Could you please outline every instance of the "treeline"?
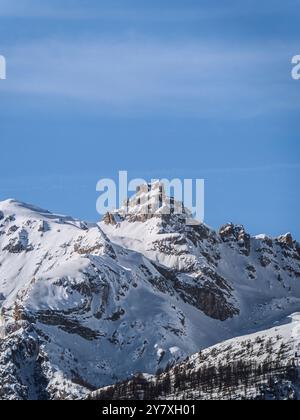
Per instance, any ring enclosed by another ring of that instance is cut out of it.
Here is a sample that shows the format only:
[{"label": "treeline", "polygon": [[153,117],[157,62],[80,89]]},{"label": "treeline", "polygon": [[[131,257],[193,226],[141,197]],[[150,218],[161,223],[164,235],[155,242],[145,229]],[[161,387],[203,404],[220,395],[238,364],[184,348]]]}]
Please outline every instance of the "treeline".
[{"label": "treeline", "polygon": [[[284,365],[278,361],[267,360],[260,363],[239,361],[230,363],[225,365],[220,363],[216,366],[203,365],[198,369],[188,370],[183,364],[176,366],[170,370],[152,379],[147,379],[142,375],[138,375],[128,382],[119,383],[113,386],[92,394],[89,399],[106,400],[156,400],[171,396],[175,399],[237,399],[262,399],[271,398],[272,392],[277,397],[282,387],[288,388],[288,384],[295,384],[299,381],[298,370],[293,360]],[[293,397],[293,392],[287,389],[287,396]]]}]

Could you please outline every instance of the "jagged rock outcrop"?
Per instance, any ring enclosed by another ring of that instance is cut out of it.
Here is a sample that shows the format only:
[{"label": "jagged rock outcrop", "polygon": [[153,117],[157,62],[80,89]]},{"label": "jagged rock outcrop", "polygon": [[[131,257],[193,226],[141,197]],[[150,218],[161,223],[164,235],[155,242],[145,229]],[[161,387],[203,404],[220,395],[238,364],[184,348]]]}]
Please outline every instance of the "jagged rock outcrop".
[{"label": "jagged rock outcrop", "polygon": [[46,360],[45,356],[40,348],[38,336],[29,325],[24,324],[23,328],[7,337],[4,341],[0,339],[0,400],[45,400],[49,398],[47,391],[48,380],[46,376],[46,369],[44,365]]},{"label": "jagged rock outcrop", "polygon": [[103,222],[108,225],[110,224],[112,225],[116,225],[117,223],[113,214],[108,212],[103,218]]},{"label": "jagged rock outcrop", "polygon": [[281,236],[278,238],[278,242],[281,244],[285,244],[287,246],[291,248],[294,246],[294,241],[292,235],[290,233],[286,233],[288,234]]},{"label": "jagged rock outcrop", "polygon": [[223,226],[219,231],[219,233],[223,241],[229,243],[237,243],[240,248],[240,252],[245,255],[248,256],[250,255],[251,247],[251,238],[249,234],[247,234],[244,227],[240,225],[235,225],[231,223]]}]

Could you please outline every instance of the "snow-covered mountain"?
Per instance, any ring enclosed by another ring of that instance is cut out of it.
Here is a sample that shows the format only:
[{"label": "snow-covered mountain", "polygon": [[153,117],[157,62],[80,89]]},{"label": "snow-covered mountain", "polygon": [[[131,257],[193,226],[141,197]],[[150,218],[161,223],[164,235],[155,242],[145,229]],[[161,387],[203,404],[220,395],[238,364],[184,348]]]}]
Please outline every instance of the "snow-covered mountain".
[{"label": "snow-covered mountain", "polygon": [[270,328],[292,313],[300,311],[300,246],[290,234],[274,239],[264,236],[251,238],[242,226],[226,225],[217,232],[202,224],[185,224],[190,213],[167,215],[160,209],[152,215],[145,215],[140,205],[132,206],[129,211],[122,209],[106,215],[101,223],[92,225],[72,218],[58,215],[12,200],[0,202],[0,399],[76,398],[82,397],[91,391],[127,378],[138,372],[153,373],[198,351],[228,339]]}]

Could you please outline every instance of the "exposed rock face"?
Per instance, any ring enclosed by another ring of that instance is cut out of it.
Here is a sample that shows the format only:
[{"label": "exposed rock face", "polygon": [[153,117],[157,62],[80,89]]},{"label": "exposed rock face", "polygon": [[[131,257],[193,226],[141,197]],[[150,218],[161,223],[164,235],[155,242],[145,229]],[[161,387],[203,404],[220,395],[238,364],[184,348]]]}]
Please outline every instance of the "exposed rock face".
[{"label": "exposed rock face", "polygon": [[108,214],[107,212],[103,219],[103,222],[108,225],[110,224],[112,225],[116,225],[117,223],[115,219],[114,215],[108,212]]},{"label": "exposed rock face", "polygon": [[41,221],[38,227],[38,231],[43,233],[47,232],[50,228],[49,229],[49,224],[45,221]]},{"label": "exposed rock face", "polygon": [[294,246],[294,241],[292,235],[290,233],[286,233],[288,234],[279,237],[278,240],[279,243],[284,244],[291,248]]},{"label": "exposed rock face", "polygon": [[9,229],[7,237],[8,236],[12,235],[12,233],[14,233],[18,232],[19,233],[15,236],[10,238],[8,244],[2,250],[7,251],[14,254],[18,254],[23,252],[24,251],[28,252],[28,251],[32,250],[32,248],[29,243],[28,238],[28,232],[24,229],[19,230],[18,226],[13,226]]},{"label": "exposed rock face", "polygon": [[38,338],[31,328],[27,326],[21,331],[13,334],[5,340],[0,340],[0,400],[45,400],[49,398],[47,391],[48,380],[46,376],[46,358],[39,346]]},{"label": "exposed rock face", "polygon": [[180,293],[180,295],[185,302],[189,303],[198,308],[202,311],[208,316],[217,320],[224,321],[234,316],[239,314],[239,309],[235,308],[233,304],[230,304],[224,295],[216,287],[214,291],[211,287],[204,288],[206,287],[200,288],[195,286],[183,285],[179,283],[175,285],[175,289]]},{"label": "exposed rock face", "polygon": [[[192,305],[201,310],[203,313],[212,318],[223,321],[234,316],[239,314],[239,309],[233,305],[234,300],[232,294],[232,290],[223,278],[213,271],[209,269],[204,269],[202,273],[191,283],[185,281],[176,270],[172,270],[156,265],[155,266],[161,274],[163,278],[163,282],[161,279],[157,286],[162,291],[174,295],[178,293],[183,301]],[[209,282],[207,279],[213,280]]]},{"label": "exposed rock face", "polygon": [[220,229],[219,233],[221,237],[224,242],[235,242],[239,245],[240,249],[240,252],[245,255],[248,256],[250,255],[251,247],[250,235],[246,233],[246,232],[243,226],[239,225],[234,225],[232,223],[225,225]]},{"label": "exposed rock face", "polygon": [[295,245],[295,246],[298,257],[299,259],[300,257],[300,245],[297,241]]}]

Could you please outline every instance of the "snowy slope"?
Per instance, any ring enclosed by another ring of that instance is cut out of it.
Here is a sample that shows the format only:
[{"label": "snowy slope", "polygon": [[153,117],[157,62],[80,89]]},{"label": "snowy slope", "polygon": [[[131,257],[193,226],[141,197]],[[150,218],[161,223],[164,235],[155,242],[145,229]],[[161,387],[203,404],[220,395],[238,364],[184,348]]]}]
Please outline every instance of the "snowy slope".
[{"label": "snowy slope", "polygon": [[87,399],[98,400],[129,399],[139,399],[200,400],[256,399],[277,400],[300,400],[300,314],[296,313],[287,319],[286,324],[261,332],[232,339],[204,350],[192,356],[180,364],[169,368],[166,372],[156,376],[145,374],[139,374],[127,382],[98,390],[88,395]]},{"label": "snowy slope", "polygon": [[203,225],[187,226],[181,216],[157,214],[153,217],[144,217],[138,210],[126,216],[121,211],[107,216],[99,225],[91,225],[72,218],[58,215],[12,200],[0,203],[0,398],[22,399],[79,397],[94,389],[125,379],[137,372],[154,373],[171,362],[176,362],[202,349],[230,338],[271,327],[291,313],[300,311],[300,246],[289,235],[275,239],[264,237],[250,238],[242,227],[229,225],[216,232]]}]

